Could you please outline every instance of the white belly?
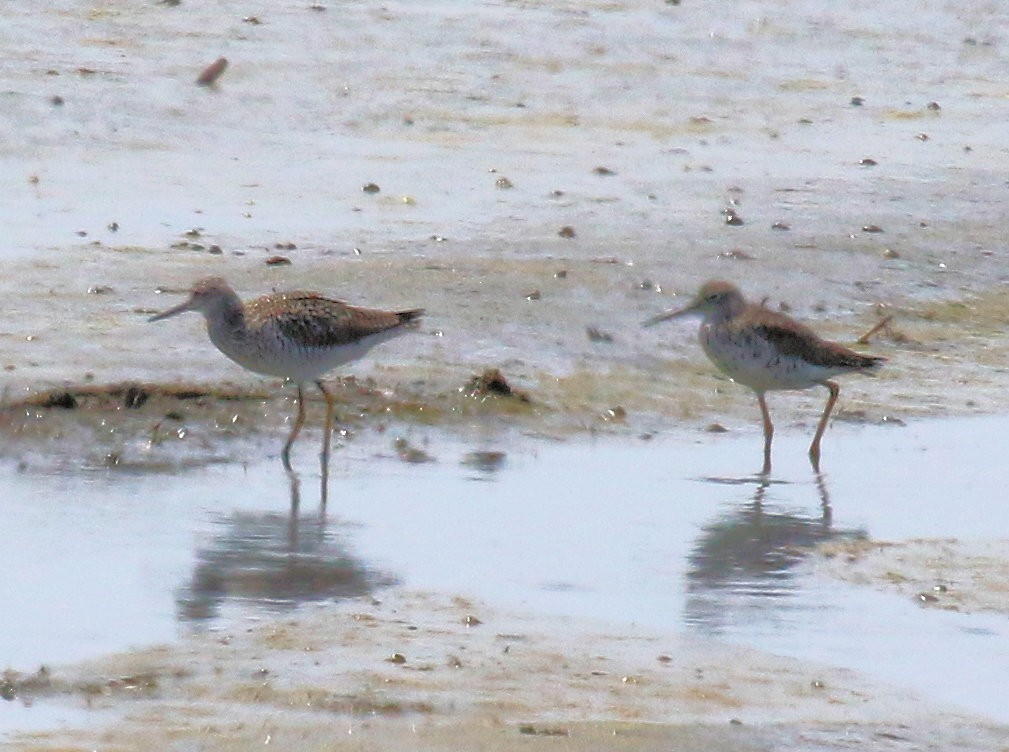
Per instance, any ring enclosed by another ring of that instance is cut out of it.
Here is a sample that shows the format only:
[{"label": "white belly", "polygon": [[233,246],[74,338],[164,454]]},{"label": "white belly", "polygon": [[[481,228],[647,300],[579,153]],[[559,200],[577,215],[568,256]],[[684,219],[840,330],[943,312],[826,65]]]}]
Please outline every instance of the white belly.
[{"label": "white belly", "polygon": [[725,330],[709,325],[701,325],[700,342],[705,352],[714,364],[732,380],[759,392],[777,390],[806,389],[819,384],[825,379],[837,374],[837,371],[816,366],[796,355],[783,355],[769,342],[753,333],[728,336]]},{"label": "white belly", "polygon": [[300,383],[317,380],[330,371],[359,359],[377,344],[404,333],[406,329],[396,328],[365,337],[354,343],[328,347],[307,347],[295,346],[289,339],[277,337],[260,338],[254,341],[238,341],[225,337],[218,341],[211,332],[211,340],[230,359],[247,369],[260,374],[284,378]]}]

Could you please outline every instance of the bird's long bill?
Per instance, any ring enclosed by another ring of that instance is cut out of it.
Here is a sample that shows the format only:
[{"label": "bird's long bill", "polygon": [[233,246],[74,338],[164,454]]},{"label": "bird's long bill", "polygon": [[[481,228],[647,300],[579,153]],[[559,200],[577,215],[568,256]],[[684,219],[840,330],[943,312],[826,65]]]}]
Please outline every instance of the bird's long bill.
[{"label": "bird's long bill", "polygon": [[152,316],[147,320],[150,322],[156,322],[173,316],[191,310],[192,299],[189,299],[174,307]]},{"label": "bird's long bill", "polygon": [[649,327],[662,322],[673,319],[692,313],[696,310],[696,302],[693,302],[684,308],[668,310],[642,323],[644,327]]}]

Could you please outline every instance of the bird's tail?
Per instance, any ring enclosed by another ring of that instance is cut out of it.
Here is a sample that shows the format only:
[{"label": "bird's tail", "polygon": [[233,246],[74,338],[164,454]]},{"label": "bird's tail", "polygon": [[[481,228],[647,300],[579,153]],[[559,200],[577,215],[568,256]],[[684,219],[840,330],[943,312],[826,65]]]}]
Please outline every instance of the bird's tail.
[{"label": "bird's tail", "polygon": [[880,356],[872,356],[862,355],[861,358],[860,370],[867,374],[874,374],[887,362],[887,358]]}]

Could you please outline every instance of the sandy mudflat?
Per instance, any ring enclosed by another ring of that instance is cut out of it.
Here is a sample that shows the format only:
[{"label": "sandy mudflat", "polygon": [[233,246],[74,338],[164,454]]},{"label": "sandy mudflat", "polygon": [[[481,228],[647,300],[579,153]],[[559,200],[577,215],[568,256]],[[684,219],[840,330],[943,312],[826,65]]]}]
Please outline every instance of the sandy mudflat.
[{"label": "sandy mudflat", "polygon": [[814,567],[818,572],[850,583],[874,587],[913,598],[924,606],[968,613],[988,612],[1009,614],[1009,540],[964,541],[951,539],[918,539],[896,542],[872,540],[856,541],[833,541],[820,547],[821,557],[814,560]]},{"label": "sandy mudflat", "polygon": [[1000,749],[1009,741],[1009,730],[927,705],[904,692],[868,682],[851,672],[770,656],[716,642],[523,614],[506,614],[460,598],[400,591],[384,593],[382,599],[308,609],[301,616],[186,639],[176,646],[150,648],[20,679],[7,689],[19,694],[15,702],[70,703],[101,714],[83,728],[14,736],[1,746],[13,750],[248,749],[254,746],[299,750],[518,749],[769,749],[912,749],[932,745],[945,749]]}]

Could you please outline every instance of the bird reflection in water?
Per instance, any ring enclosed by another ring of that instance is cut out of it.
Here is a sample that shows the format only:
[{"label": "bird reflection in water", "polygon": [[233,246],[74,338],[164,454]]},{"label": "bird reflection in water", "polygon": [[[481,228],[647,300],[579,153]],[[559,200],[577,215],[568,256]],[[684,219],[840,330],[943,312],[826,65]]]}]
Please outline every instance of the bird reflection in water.
[{"label": "bird reflection in water", "polygon": [[[819,544],[834,540],[861,540],[867,538],[866,531],[859,529],[838,529],[833,524],[828,487],[822,474],[817,473],[815,483],[819,499],[818,512],[809,514],[791,509],[773,498],[773,481],[765,476],[758,476],[753,494],[747,502],[737,506],[704,528],[689,558],[685,622],[717,633],[730,624],[754,618],[778,619],[788,607],[786,598],[794,592],[794,570]],[[751,482],[710,479],[715,482]]]},{"label": "bird reflection in water", "polygon": [[197,623],[209,621],[219,616],[222,608],[229,603],[275,613],[291,610],[304,603],[364,596],[397,583],[395,576],[374,570],[352,555],[341,536],[327,520],[323,506],[317,515],[303,516],[299,514],[300,497],[297,476],[290,473],[291,506],[288,514],[235,512],[219,521],[223,531],[196,553],[197,562],[190,578],[176,593],[177,613],[179,621]]}]

